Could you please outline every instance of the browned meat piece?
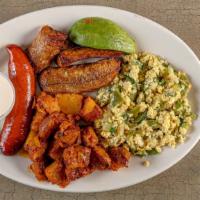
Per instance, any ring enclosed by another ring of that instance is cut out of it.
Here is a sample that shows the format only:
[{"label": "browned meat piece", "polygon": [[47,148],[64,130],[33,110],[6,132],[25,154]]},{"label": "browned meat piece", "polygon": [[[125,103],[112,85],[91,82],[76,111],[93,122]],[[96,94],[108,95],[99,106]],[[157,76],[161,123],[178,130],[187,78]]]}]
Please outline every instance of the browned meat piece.
[{"label": "browned meat piece", "polygon": [[82,108],[80,113],[81,117],[83,117],[86,121],[90,121],[92,122],[101,117],[102,115],[102,110],[98,105],[91,97],[87,97],[84,101],[83,108]]},{"label": "browned meat piece", "polygon": [[91,165],[93,169],[97,169],[101,170],[108,169],[111,165],[111,160],[109,156],[105,150],[105,149],[99,146],[94,146],[96,147],[92,148],[91,157]]},{"label": "browned meat piece", "polygon": [[63,157],[66,168],[69,169],[84,168],[88,166],[90,161],[90,159],[91,149],[87,147],[79,146],[81,145],[75,145],[77,146],[72,146],[65,149],[63,153]]},{"label": "browned meat piece", "polygon": [[57,64],[61,67],[66,67],[74,63],[75,62],[80,61],[85,59],[94,58],[112,58],[119,57],[123,55],[123,53],[119,51],[106,50],[102,50],[89,48],[70,48],[72,49],[67,49],[61,52],[59,56],[58,55]]},{"label": "browned meat piece", "polygon": [[92,127],[88,127],[84,129],[82,135],[82,140],[85,146],[92,147],[96,146],[98,143],[98,138],[93,128]]},{"label": "browned meat piece", "polygon": [[72,181],[77,179],[88,175],[92,173],[94,171],[88,167],[86,167],[84,168],[68,169],[66,167],[65,172],[66,176],[68,181]]},{"label": "browned meat piece", "polygon": [[120,168],[126,167],[128,166],[128,162],[131,156],[130,152],[126,149],[122,147],[113,147],[109,149],[108,153],[111,158],[112,162],[111,167],[111,169],[115,171],[119,169]]},{"label": "browned meat piece", "polygon": [[48,145],[46,141],[40,141],[37,135],[34,137],[33,138],[27,147],[27,149],[26,149],[28,153],[31,160],[34,161],[39,161],[43,160],[43,156],[47,148],[47,144]]},{"label": "browned meat piece", "polygon": [[39,139],[43,141],[46,141],[52,133],[54,133],[55,130],[59,127],[60,123],[65,120],[65,115],[62,113],[54,112],[44,119],[40,125],[38,135]]},{"label": "browned meat piece", "polygon": [[60,112],[60,107],[58,103],[57,99],[49,95],[44,92],[40,92],[42,93],[38,96],[36,105],[37,109],[41,108],[45,110],[48,114],[50,114],[54,112]]},{"label": "browned meat piece", "polygon": [[42,72],[39,79],[40,85],[45,92],[52,93],[79,93],[93,91],[93,90],[98,89],[109,84],[115,77],[118,73],[120,69],[120,61],[119,61],[115,59],[108,59],[110,60],[105,60],[99,61],[95,63],[86,64],[72,67],[73,68],[55,68],[51,67],[47,69]]},{"label": "browned meat piece", "polygon": [[49,157],[53,159],[54,160],[61,160],[62,158],[63,151],[64,149],[60,147],[58,140],[53,140],[50,145],[48,153]]},{"label": "browned meat piece", "polygon": [[62,131],[58,131],[55,136],[58,141],[60,146],[64,148],[65,148],[72,145],[76,143],[79,138],[80,134],[80,128],[77,126],[73,125],[63,132]]},{"label": "browned meat piece", "polygon": [[55,161],[47,167],[45,169],[45,174],[48,180],[49,181],[54,184],[56,184],[62,187],[64,187],[69,184],[69,182],[66,178],[64,164],[63,166],[62,161]]},{"label": "browned meat piece", "polygon": [[52,59],[64,48],[67,35],[61,32],[55,30],[48,26],[44,26],[40,31],[28,49],[28,52],[29,56],[36,68],[35,70],[38,74],[40,72],[47,67],[48,67]]},{"label": "browned meat piece", "polygon": [[30,166],[30,168],[34,174],[37,179],[37,180],[42,181],[46,180],[46,177],[44,172],[45,166],[43,161],[38,162],[34,161]]}]

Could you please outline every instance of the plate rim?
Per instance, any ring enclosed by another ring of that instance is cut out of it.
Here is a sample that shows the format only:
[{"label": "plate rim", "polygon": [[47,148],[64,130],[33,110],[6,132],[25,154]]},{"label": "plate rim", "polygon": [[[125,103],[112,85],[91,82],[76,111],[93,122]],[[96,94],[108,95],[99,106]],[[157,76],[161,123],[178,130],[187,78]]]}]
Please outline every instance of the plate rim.
[{"label": "plate rim", "polygon": [[[199,65],[200,67],[200,61],[198,57],[189,45],[178,36],[169,29],[164,26],[153,20],[136,13],[129,11],[109,6],[93,5],[85,5],[79,4],[77,5],[68,5],[49,7],[42,9],[37,10],[20,15],[10,19],[0,24],[0,29],[4,26],[9,25],[9,23],[11,23],[16,20],[20,20],[20,18],[23,18],[29,15],[36,15],[43,12],[44,11],[57,9],[62,8],[68,8],[73,7],[80,8],[84,7],[86,8],[88,7],[96,9],[100,8],[105,9],[109,9],[114,11],[122,12],[128,15],[134,15],[134,16],[139,18],[144,21],[148,21],[151,25],[155,26],[161,30],[172,36],[186,48],[190,53]],[[45,190],[58,192],[79,193],[87,193],[102,192],[111,191],[131,186],[136,185],[143,182],[148,180],[164,172],[176,164],[186,156],[194,147],[199,141],[200,139],[200,134],[199,136],[190,148],[187,149],[184,154],[181,155],[176,161],[171,163],[163,170],[156,174],[146,178],[133,184],[134,183],[126,183],[120,185],[120,186],[110,189],[112,188],[102,189],[93,189],[89,191],[88,190],[84,191],[79,191],[78,189],[74,190],[68,190],[57,188],[59,187],[47,188],[46,186],[25,181],[21,181],[11,176],[7,173],[5,173],[1,170],[0,169],[0,174],[7,178],[24,185],[30,186],[36,188]]]}]

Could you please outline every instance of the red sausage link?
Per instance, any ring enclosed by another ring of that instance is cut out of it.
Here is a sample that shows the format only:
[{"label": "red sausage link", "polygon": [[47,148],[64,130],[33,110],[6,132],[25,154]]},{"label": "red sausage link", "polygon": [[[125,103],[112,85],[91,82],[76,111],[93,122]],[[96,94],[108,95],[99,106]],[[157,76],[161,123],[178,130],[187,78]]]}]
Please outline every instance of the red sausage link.
[{"label": "red sausage link", "polygon": [[15,45],[8,45],[7,48],[9,54],[9,58],[8,69],[9,77],[13,84],[15,89],[15,93],[16,97],[14,106],[12,110],[6,118],[2,129],[0,135],[0,147],[3,154],[8,155],[12,155],[16,153],[20,149],[24,142],[27,136],[29,129],[32,117],[32,106],[35,94],[35,78],[33,69],[27,57],[23,51],[19,46]]}]

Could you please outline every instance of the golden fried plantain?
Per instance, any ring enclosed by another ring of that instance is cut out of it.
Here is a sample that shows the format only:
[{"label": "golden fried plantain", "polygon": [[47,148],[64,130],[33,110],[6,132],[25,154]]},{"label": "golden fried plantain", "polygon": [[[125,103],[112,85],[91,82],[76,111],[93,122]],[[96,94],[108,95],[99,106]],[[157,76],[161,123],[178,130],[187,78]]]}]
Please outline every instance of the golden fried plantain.
[{"label": "golden fried plantain", "polygon": [[42,72],[39,78],[40,85],[45,92],[52,93],[79,93],[93,91],[93,90],[98,89],[109,84],[115,77],[118,73],[120,69],[120,61],[115,59],[110,59],[108,60],[104,60],[93,63],[75,66],[71,68],[56,68],[51,67],[47,69]]},{"label": "golden fried plantain", "polygon": [[112,58],[119,57],[123,55],[123,53],[119,51],[107,50],[102,50],[90,48],[84,48],[80,47],[82,48],[73,48],[62,51],[59,55],[57,60],[57,64],[61,67],[66,67],[78,61],[85,60],[83,59],[96,58]]}]

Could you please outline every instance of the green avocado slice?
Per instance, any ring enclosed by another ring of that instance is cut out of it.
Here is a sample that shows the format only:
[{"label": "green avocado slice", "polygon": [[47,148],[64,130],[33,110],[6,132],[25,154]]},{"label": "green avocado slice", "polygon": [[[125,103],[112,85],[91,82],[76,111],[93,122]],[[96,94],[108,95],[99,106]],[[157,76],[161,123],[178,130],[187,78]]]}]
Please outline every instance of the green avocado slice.
[{"label": "green avocado slice", "polygon": [[74,23],[70,29],[69,34],[70,39],[75,43],[81,46],[89,47],[98,49],[102,49],[115,50],[122,51],[128,53],[132,53],[136,52],[136,44],[134,39],[130,37],[128,33],[115,23],[110,20],[104,18],[96,17],[87,17],[89,18],[85,18],[81,19]]}]

